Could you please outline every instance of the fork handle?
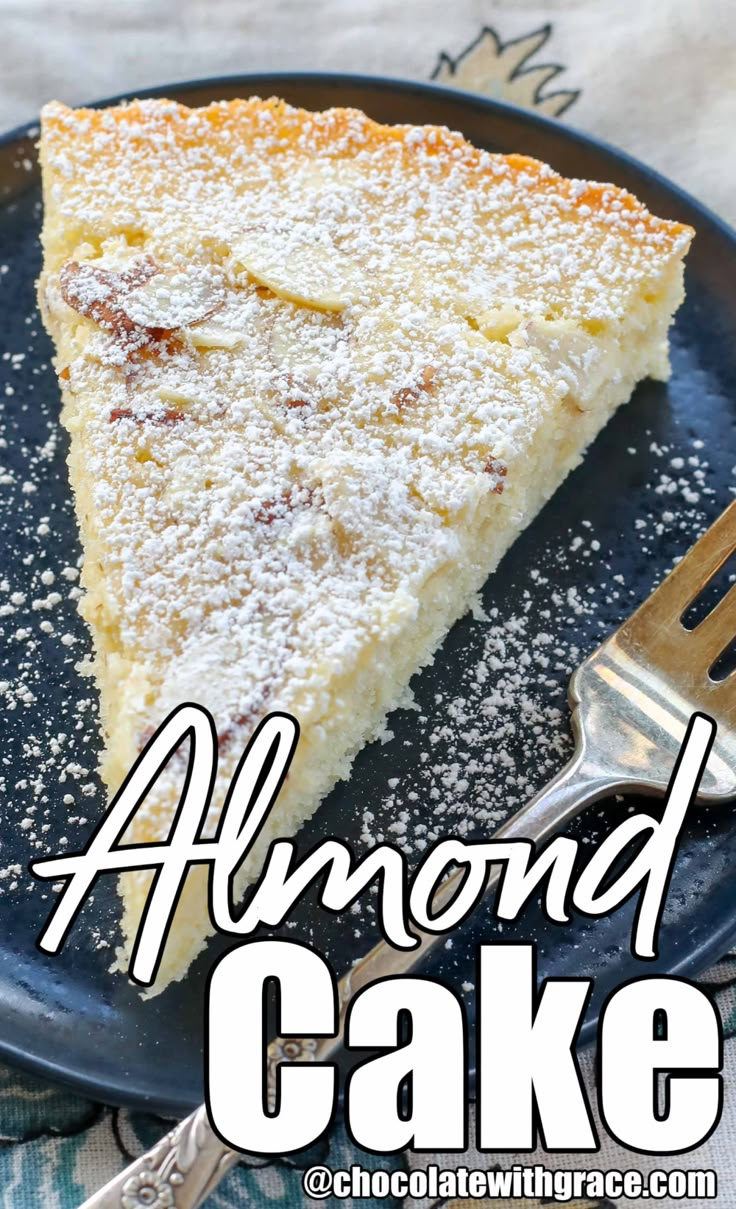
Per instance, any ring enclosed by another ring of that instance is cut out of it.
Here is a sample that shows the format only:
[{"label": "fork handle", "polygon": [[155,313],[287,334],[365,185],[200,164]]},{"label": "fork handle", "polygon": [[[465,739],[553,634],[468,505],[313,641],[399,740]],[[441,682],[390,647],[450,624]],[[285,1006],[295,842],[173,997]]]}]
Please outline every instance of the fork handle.
[{"label": "fork handle", "polygon": [[[213,1131],[204,1106],[200,1107],[148,1152],[81,1205],[79,1209],[144,1209],[148,1206],[166,1205],[173,1209],[197,1209],[239,1159],[239,1153],[226,1146]],[[496,833],[496,838],[525,838],[543,841],[594,801],[627,787],[614,775],[589,761],[581,745],[567,765]],[[327,1061],[342,1047],[348,1003],[360,988],[382,976],[409,973],[444,936],[415,929],[421,943],[413,950],[398,950],[381,941],[341,978],[338,986],[339,1026],[337,1034],[304,1048],[299,1061]],[[436,892],[433,905],[435,909],[451,898],[463,873],[459,868]],[[268,1075],[273,1078],[282,1056],[277,1040],[270,1044],[267,1055]],[[491,867],[485,895],[495,888],[501,875],[498,865]]]},{"label": "fork handle", "polygon": [[528,838],[540,842],[557,832],[569,821],[583,812],[588,806],[604,797],[633,788],[632,783],[623,779],[620,775],[594,762],[582,745],[577,747],[570,761],[519,810],[508,819],[494,834],[494,839]]}]

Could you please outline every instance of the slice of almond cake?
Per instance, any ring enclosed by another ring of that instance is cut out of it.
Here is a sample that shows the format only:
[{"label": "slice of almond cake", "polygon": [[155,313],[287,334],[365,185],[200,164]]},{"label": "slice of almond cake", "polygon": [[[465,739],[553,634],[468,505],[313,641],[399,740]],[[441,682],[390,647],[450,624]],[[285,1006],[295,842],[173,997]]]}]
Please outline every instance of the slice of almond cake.
[{"label": "slice of almond cake", "polygon": [[[522,528],[527,525],[640,378],[668,375],[667,332],[682,289],[682,259],[693,232],[651,215],[631,196],[612,186],[565,179],[533,159],[485,153],[443,128],[382,127],[354,109],[311,113],[253,98],[192,110],[162,99],[76,112],[54,102],[44,110],[41,141],[45,206],[40,306],[53,339],[71,450],[69,464],[84,552],[82,611],[92,631],[106,745],[101,772],[111,793],[119,785],[151,731],[182,700],[208,706],[219,730],[220,760],[210,830],[243,746],[258,719],[275,707],[297,716],[303,733],[291,775],[240,879],[241,888],[257,874],[271,839],[295,832],[371,738]],[[155,990],[182,977],[210,933],[204,870],[190,873]],[[150,796],[127,838],[136,842],[165,838],[178,795],[180,773],[173,769]],[[151,880],[145,872],[122,876],[124,962]]]}]

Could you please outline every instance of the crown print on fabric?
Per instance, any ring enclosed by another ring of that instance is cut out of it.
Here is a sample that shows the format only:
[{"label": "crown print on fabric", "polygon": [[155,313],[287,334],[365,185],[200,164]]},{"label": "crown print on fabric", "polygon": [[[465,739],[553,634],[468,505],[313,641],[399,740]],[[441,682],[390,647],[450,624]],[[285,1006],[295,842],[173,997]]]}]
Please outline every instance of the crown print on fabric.
[{"label": "crown print on fabric", "polygon": [[492,27],[485,26],[477,37],[454,59],[445,52],[441,52],[431,78],[445,85],[476,92],[557,118],[572,105],[580,94],[579,90],[547,90],[547,85],[566,69],[555,63],[527,64],[549,41],[552,35],[552,26],[547,24],[528,34],[504,43]]}]

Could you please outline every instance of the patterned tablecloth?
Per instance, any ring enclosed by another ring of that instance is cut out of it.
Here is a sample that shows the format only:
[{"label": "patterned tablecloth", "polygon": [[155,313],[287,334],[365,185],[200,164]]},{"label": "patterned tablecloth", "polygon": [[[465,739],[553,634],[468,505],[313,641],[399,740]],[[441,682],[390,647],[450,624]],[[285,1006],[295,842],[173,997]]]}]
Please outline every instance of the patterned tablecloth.
[{"label": "patterned tablecloth", "polygon": [[[667,174],[729,220],[736,221],[736,160],[730,153],[736,121],[734,12],[729,0],[551,0],[528,3],[505,0],[325,0],[306,6],[299,0],[69,0],[0,0],[0,125],[7,127],[34,118],[41,103],[53,96],[71,103],[172,80],[268,69],[346,70],[428,79],[502,98],[573,124],[621,146]],[[72,1209],[164,1131],[164,1123],[147,1115],[109,1109],[48,1087],[18,1073],[0,1068],[0,1209]],[[229,1209],[272,1202],[302,1205],[301,1170],[315,1161],[343,1168],[358,1160],[366,1167],[387,1166],[386,1160],[359,1154],[338,1128],[328,1142],[303,1157],[240,1166],[207,1202],[208,1209]],[[702,1150],[670,1162],[669,1166],[714,1167],[719,1173],[719,1207],[736,1209],[736,1040],[726,1045],[726,1107],[720,1127]],[[736,1034],[736,958],[727,958],[702,981],[715,990],[728,1036]],[[632,1155],[606,1143],[595,1165],[621,1168],[669,1164]],[[546,1156],[547,1166],[580,1166],[580,1156]],[[427,1155],[391,1160],[394,1166],[426,1165]],[[461,1157],[466,1166],[486,1166],[488,1161],[471,1154]],[[592,1057],[583,1059],[585,1081],[592,1083]],[[509,1166],[516,1156],[493,1156],[499,1166]],[[456,1155],[436,1160],[446,1167],[460,1164]],[[659,1205],[695,1204],[691,1201],[657,1201]]]}]

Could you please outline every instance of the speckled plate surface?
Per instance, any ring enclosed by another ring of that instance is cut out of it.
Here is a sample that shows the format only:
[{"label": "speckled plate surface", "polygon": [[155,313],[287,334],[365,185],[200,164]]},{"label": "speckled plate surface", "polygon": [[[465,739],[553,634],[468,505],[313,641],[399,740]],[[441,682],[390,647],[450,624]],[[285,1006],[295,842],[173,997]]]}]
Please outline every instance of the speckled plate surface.
[{"label": "speckled plate surface", "polygon": [[[354,104],[382,122],[445,123],[487,149],[536,155],[567,175],[612,181],[633,191],[657,214],[691,223],[698,231],[687,265],[688,297],[675,326],[671,383],[644,383],[486,585],[483,617],[468,617],[454,628],[433,665],[414,683],[417,710],[398,712],[390,721],[392,736],[361,753],[351,781],[335,790],[302,834],[305,847],[332,833],[349,838],[358,851],[383,836],[404,845],[411,860],[439,833],[482,836],[563,762],[570,745],[565,690],[571,668],[649,592],[657,578],[731,499],[736,458],[736,236],[677,189],[619,153],[552,122],[482,99],[435,87],[361,78],[289,75],[208,81],[156,90],[192,105],[254,93],[275,94],[311,109]],[[104,805],[95,770],[98,746],[94,687],[74,669],[89,647],[74,601],[79,550],[65,467],[66,442],[58,426],[59,399],[49,346],[35,310],[34,281],[40,266],[40,197],[32,128],[9,134],[0,145],[0,552],[0,670],[2,715],[0,861],[0,1056],[100,1099],[180,1114],[202,1099],[201,1043],[204,978],[223,941],[214,941],[185,982],[144,1003],[124,978],[107,973],[116,941],[117,902],[111,879],[100,881],[62,956],[50,960],[33,946],[54,896],[49,887],[32,882],[26,864],[36,855],[80,848]],[[683,839],[662,928],[660,961],[642,967],[629,956],[631,903],[606,920],[575,919],[567,928],[549,925],[536,905],[502,935],[539,943],[540,975],[595,975],[596,992],[584,1036],[591,1037],[599,1004],[611,987],[640,972],[696,973],[721,956],[736,938],[736,810],[692,811]],[[342,972],[376,937],[369,909],[334,920],[304,902],[286,934],[314,940]],[[481,912],[470,935],[443,949],[431,966],[465,995],[473,1018],[474,942],[497,934]],[[605,833],[631,806],[619,801],[596,809],[576,827],[587,839]]]}]

